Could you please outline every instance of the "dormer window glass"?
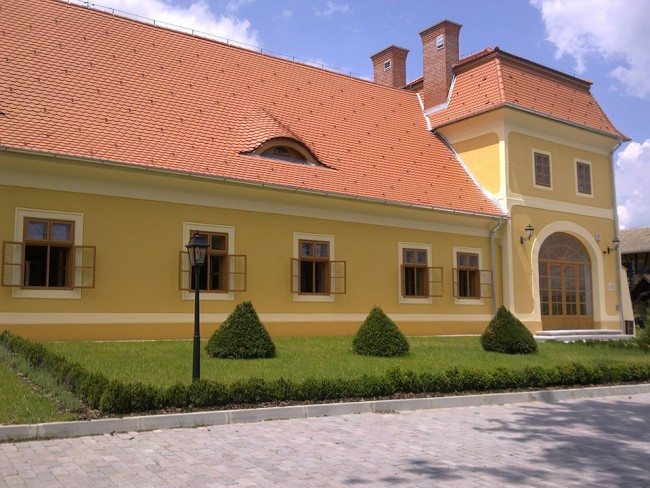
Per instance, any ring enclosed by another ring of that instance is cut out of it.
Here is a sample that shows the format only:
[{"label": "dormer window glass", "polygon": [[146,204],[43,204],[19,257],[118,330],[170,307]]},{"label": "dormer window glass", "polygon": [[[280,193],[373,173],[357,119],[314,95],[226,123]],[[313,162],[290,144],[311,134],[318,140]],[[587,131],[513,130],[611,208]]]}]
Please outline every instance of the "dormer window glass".
[{"label": "dormer window glass", "polygon": [[315,166],[326,166],[319,162],[313,154],[302,144],[295,140],[287,138],[275,138],[264,143],[252,152],[247,154],[259,156],[264,158],[278,160],[293,163]]}]

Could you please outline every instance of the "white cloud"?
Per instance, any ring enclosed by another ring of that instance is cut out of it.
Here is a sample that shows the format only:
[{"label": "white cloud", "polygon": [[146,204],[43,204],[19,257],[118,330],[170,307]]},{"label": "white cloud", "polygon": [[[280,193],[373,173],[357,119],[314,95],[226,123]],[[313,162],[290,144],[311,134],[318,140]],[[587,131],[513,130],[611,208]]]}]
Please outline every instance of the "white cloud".
[{"label": "white cloud", "polygon": [[236,18],[232,13],[241,6],[253,0],[234,0],[228,3],[227,7],[228,15],[212,13],[209,3],[202,0],[193,1],[187,6],[174,5],[163,0],[99,0],[97,6],[107,7],[119,10],[121,15],[125,13],[156,20],[166,27],[176,27],[185,32],[194,31],[210,34],[217,37],[232,40],[250,46],[260,46],[261,44],[256,31],[252,29],[249,20]]},{"label": "white cloud", "polygon": [[598,56],[618,66],[609,73],[622,84],[627,94],[642,98],[650,99],[650,57],[647,52],[650,41],[650,30],[647,23],[650,18],[650,0],[638,0],[623,2],[617,2],[610,0],[530,0],[531,4],[540,10],[547,32],[547,39],[556,46],[556,58],[568,55],[575,59],[577,73],[585,73],[590,56]]},{"label": "white cloud", "polygon": [[287,9],[282,10],[282,11],[280,16],[283,18],[288,18],[292,17],[294,11]]},{"label": "white cloud", "polygon": [[323,11],[316,9],[316,16],[323,16],[330,17],[336,13],[345,13],[349,12],[350,8],[348,4],[338,4],[332,1],[326,1],[327,9]]},{"label": "white cloud", "polygon": [[631,142],[623,150],[619,152],[615,162],[616,176],[617,207],[621,228],[650,227],[650,198],[648,198],[650,191],[650,138],[643,143]]},{"label": "white cloud", "polygon": [[256,0],[231,0],[227,3],[226,8],[226,10],[231,13],[233,13],[240,9],[240,8],[248,5],[254,2]]}]

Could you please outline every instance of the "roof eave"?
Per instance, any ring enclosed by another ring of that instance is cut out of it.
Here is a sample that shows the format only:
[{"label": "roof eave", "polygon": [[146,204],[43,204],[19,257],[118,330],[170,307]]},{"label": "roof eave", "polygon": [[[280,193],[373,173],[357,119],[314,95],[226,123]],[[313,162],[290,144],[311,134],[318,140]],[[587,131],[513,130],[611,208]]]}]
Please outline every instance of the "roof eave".
[{"label": "roof eave", "polygon": [[518,105],[509,103],[500,103],[472,113],[455,118],[438,125],[431,124],[433,129],[437,130],[472,117],[480,115],[502,108],[508,108],[546,118],[578,128],[592,132],[601,135],[615,139],[622,142],[629,142],[631,139],[619,132],[614,133],[605,131],[554,116]]},{"label": "roof eave", "polygon": [[96,158],[80,156],[8,146],[0,146],[2,151],[35,155],[75,161],[89,162],[95,164],[113,166],[145,171],[199,178],[214,181],[226,182],[287,191],[306,193],[315,195],[342,198],[371,203],[377,203],[395,206],[437,211],[447,213],[485,218],[507,218],[506,213],[474,212],[420,204],[388,199],[382,199],[350,194],[303,188],[302,187],[263,182],[213,175],[197,172],[170,169]]}]

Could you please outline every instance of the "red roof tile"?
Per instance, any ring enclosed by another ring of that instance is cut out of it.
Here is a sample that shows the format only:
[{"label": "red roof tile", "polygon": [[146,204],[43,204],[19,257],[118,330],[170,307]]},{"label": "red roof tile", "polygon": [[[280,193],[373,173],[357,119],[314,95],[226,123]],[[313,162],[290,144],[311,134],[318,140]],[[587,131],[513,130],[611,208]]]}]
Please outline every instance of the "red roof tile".
[{"label": "red roof tile", "polygon": [[439,127],[499,107],[508,106],[538,113],[558,119],[567,123],[607,134],[613,137],[627,139],[611,123],[590,92],[590,82],[578,79],[505,52],[497,48],[485,50],[462,60],[454,67],[455,77],[449,104],[446,108],[428,115],[433,127]]},{"label": "red roof tile", "polygon": [[[502,216],[502,209],[477,186],[441,139],[427,131],[421,108],[415,94],[158,27],[53,0],[4,0],[0,17],[2,36],[0,88],[0,146],[70,155],[224,178],[467,212]],[[289,137],[304,143],[327,168],[243,155],[273,137]]]}]

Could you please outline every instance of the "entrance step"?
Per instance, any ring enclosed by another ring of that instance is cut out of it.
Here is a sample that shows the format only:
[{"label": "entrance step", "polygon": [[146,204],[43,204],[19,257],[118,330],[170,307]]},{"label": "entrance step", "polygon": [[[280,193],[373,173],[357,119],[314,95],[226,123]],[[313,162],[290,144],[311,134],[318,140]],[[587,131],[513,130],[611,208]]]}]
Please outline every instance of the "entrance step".
[{"label": "entrance step", "polygon": [[634,338],[634,335],[623,334],[620,330],[598,329],[591,329],[587,330],[583,329],[578,329],[576,330],[556,330],[540,331],[534,336],[536,340],[541,341],[556,340],[554,341],[570,342],[590,340],[621,340]]}]

